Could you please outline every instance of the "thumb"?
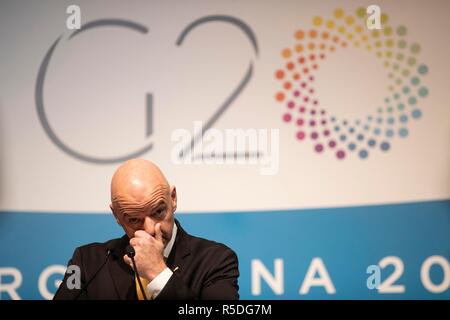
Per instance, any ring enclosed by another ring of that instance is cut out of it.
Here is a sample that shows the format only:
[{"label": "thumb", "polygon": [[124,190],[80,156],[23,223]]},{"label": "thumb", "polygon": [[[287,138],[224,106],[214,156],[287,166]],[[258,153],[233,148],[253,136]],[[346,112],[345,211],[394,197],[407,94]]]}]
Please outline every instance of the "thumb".
[{"label": "thumb", "polygon": [[160,242],[162,242],[162,237],[161,224],[159,223],[158,222],[155,226],[155,239]]}]

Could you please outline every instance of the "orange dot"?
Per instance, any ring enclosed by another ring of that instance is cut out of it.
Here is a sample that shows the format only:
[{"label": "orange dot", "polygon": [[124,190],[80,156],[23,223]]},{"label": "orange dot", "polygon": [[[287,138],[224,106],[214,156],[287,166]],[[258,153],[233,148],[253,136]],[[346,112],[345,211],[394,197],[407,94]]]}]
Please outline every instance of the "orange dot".
[{"label": "orange dot", "polygon": [[331,52],[335,51],[335,47],[333,46],[331,46],[330,49],[330,51],[333,51]]},{"label": "orange dot", "polygon": [[281,101],[280,102],[284,100],[285,96],[283,92],[278,92],[275,97],[277,101]]},{"label": "orange dot", "polygon": [[304,31],[300,30],[298,30],[295,34],[295,38],[300,40],[303,39],[305,34],[304,35]]},{"label": "orange dot", "polygon": [[286,48],[282,50],[282,56],[285,58],[289,58],[291,55],[291,50],[287,48]]},{"label": "orange dot", "polygon": [[285,74],[284,73],[282,70],[277,70],[275,76],[277,77],[275,78],[281,79],[283,78]]},{"label": "orange dot", "polygon": [[302,64],[305,62],[305,58],[304,57],[300,57],[298,60],[299,63]]},{"label": "orange dot", "polygon": [[321,43],[319,47],[322,51],[323,50],[325,49],[325,44]]},{"label": "orange dot", "polygon": [[309,57],[310,60],[315,60],[315,55],[313,54],[312,53]]},{"label": "orange dot", "polygon": [[289,61],[286,65],[286,67],[288,70],[292,70],[294,67],[294,63],[290,62]]},{"label": "orange dot", "polygon": [[322,35],[323,40],[324,39],[328,39],[329,37],[329,36],[328,32],[323,32]]},{"label": "orange dot", "polygon": [[339,40],[340,39],[336,36],[335,36],[332,38],[333,42],[337,43]]},{"label": "orange dot", "polygon": [[342,47],[346,47],[347,45],[347,43],[346,42],[342,42],[341,46],[342,44]]},{"label": "orange dot", "polygon": [[296,52],[298,52],[299,53],[303,51],[304,48],[303,45],[299,44],[298,45],[297,44],[295,48]]},{"label": "orange dot", "polygon": [[291,87],[292,86],[290,82],[285,82],[283,86],[286,90],[289,90]]},{"label": "orange dot", "polygon": [[315,64],[311,67],[314,67],[312,68],[316,70],[318,68],[317,64]]},{"label": "orange dot", "polygon": [[295,80],[299,80],[300,79],[300,75],[297,73],[296,72],[293,76],[294,81]]},{"label": "orange dot", "polygon": [[311,42],[311,43],[308,44],[308,48],[311,50],[314,50],[315,46],[315,44]]},{"label": "orange dot", "polygon": [[308,68],[303,68],[303,71],[306,75],[309,71]]},{"label": "orange dot", "polygon": [[317,31],[315,30],[310,30],[309,35],[310,38],[316,38],[317,34]]}]

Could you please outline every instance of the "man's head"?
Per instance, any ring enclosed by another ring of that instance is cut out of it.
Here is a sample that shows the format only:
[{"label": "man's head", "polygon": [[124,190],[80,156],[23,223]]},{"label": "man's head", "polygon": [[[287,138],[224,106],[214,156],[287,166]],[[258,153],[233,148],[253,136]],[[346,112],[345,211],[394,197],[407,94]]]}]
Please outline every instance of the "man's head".
[{"label": "man's head", "polygon": [[111,202],[110,207],[119,225],[121,225],[130,239],[134,237],[134,233],[139,230],[143,230],[155,237],[155,225],[160,222],[164,246],[171,239],[174,221],[174,215],[177,205],[177,196],[175,186],[170,186],[163,174],[157,166],[149,161],[141,159],[133,159],[126,162],[118,168],[113,176],[111,183]]}]

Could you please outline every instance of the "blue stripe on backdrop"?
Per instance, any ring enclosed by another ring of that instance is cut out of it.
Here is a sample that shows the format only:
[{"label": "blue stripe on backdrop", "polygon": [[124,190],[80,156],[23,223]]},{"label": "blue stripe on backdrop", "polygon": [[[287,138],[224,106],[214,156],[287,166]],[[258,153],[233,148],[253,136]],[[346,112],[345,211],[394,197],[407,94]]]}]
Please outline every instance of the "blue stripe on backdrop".
[{"label": "blue stripe on backdrop", "polygon": [[[239,280],[241,298],[249,299],[450,299],[450,200],[401,204],[301,210],[290,210],[222,213],[178,214],[178,218],[186,230],[192,234],[225,243],[236,251],[239,257],[241,276]],[[11,298],[4,286],[14,280],[8,268],[16,268],[23,275],[23,281],[17,292],[23,299],[42,299],[43,285],[50,293],[55,291],[54,282],[61,279],[61,274],[54,274],[42,279],[39,287],[39,278],[49,265],[66,265],[76,246],[95,241],[100,242],[122,235],[122,230],[109,214],[66,214],[11,212],[0,212],[0,292],[2,300]],[[386,256],[399,257],[388,259],[388,265],[380,269],[382,282],[386,287],[388,277],[397,278],[393,285],[404,286],[404,293],[382,293],[367,288],[367,266],[377,264]],[[317,267],[311,278],[325,278],[328,274],[334,294],[327,293],[324,285],[312,286],[306,294],[299,294],[300,287],[309,283],[305,278],[309,267]],[[274,279],[274,283],[270,284],[260,274],[265,267]],[[275,260],[279,269],[275,270]],[[398,279],[394,272],[399,272]]]}]

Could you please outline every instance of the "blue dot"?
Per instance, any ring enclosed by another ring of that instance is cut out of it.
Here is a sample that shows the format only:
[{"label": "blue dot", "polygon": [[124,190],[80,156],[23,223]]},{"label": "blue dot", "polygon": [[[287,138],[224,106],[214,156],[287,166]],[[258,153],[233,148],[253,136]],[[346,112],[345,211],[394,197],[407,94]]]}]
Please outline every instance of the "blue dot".
[{"label": "blue dot", "polygon": [[405,123],[406,123],[408,119],[407,115],[401,115],[399,118],[400,122]]},{"label": "blue dot", "polygon": [[340,129],[340,127],[339,126],[335,126],[334,130],[337,131],[341,130]]},{"label": "blue dot", "polygon": [[358,134],[357,137],[358,140],[361,141],[365,138],[364,137],[362,134]]},{"label": "blue dot", "polygon": [[401,137],[407,137],[408,135],[408,130],[405,128],[401,128],[399,131],[400,138]]},{"label": "blue dot", "polygon": [[355,130],[352,126],[350,129],[349,127],[349,132],[352,133],[354,133]]},{"label": "blue dot", "polygon": [[394,131],[392,129],[388,129],[386,132],[386,136],[388,137],[392,137],[394,135]]},{"label": "blue dot", "polygon": [[414,85],[418,85],[420,83],[420,79],[418,77],[414,77],[411,79],[411,83]]},{"label": "blue dot", "polygon": [[360,120],[356,120],[355,123],[356,125],[360,125]]},{"label": "blue dot", "polygon": [[410,92],[410,88],[407,86],[406,85],[403,89],[403,93],[406,94]]},{"label": "blue dot", "polygon": [[368,131],[369,130],[369,126],[367,125],[366,125],[363,127],[365,131]]},{"label": "blue dot", "polygon": [[380,146],[381,150],[385,151],[389,150],[390,146],[391,145],[387,142],[382,142]]},{"label": "blue dot", "polygon": [[383,119],[380,117],[378,118],[377,119],[377,123],[381,124]]},{"label": "blue dot", "polygon": [[336,121],[336,119],[333,115],[333,117],[331,117],[331,121],[334,122]]},{"label": "blue dot", "polygon": [[344,127],[345,126],[348,124],[347,120],[344,120],[343,123]]},{"label": "blue dot", "polygon": [[418,94],[422,97],[426,97],[428,94],[428,89],[425,87],[421,87],[418,92]]},{"label": "blue dot", "polygon": [[374,131],[374,132],[376,135],[380,135],[381,131],[380,128],[376,128]]},{"label": "blue dot", "polygon": [[350,143],[348,146],[349,150],[351,151],[355,150],[356,146],[354,143]]},{"label": "blue dot", "polygon": [[364,149],[363,149],[359,151],[359,156],[362,160],[363,159],[367,158],[368,154],[368,152]]},{"label": "blue dot", "polygon": [[422,113],[419,109],[415,109],[414,111],[413,109],[412,116],[415,120],[416,119],[420,118],[422,114]]},{"label": "blue dot", "polygon": [[394,123],[395,119],[393,117],[389,117],[387,121],[388,121],[388,124],[392,125]]},{"label": "blue dot", "polygon": [[428,67],[425,65],[420,65],[418,68],[418,72],[423,75],[427,73],[428,71]]},{"label": "blue dot", "polygon": [[370,147],[374,147],[376,145],[376,141],[374,139],[370,139],[368,142],[368,144]]},{"label": "blue dot", "polygon": [[345,141],[346,140],[346,136],[345,135],[341,135],[340,138],[341,141]]},{"label": "blue dot", "polygon": [[415,97],[411,97],[408,99],[408,103],[411,105],[413,105],[417,103],[417,99]]}]

